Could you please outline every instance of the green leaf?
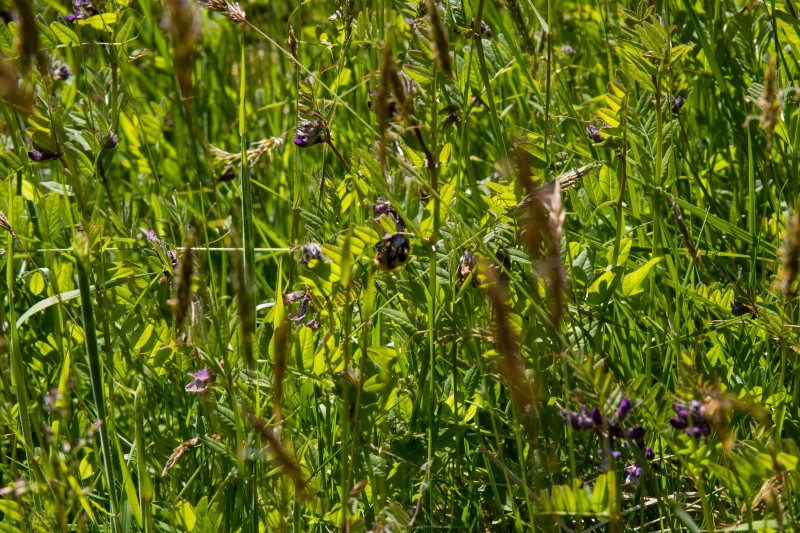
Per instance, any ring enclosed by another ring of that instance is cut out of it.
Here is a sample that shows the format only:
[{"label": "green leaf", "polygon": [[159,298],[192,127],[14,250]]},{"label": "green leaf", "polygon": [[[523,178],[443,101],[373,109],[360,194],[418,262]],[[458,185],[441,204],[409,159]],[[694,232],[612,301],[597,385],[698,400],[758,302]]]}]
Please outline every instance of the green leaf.
[{"label": "green leaf", "polygon": [[638,269],[625,275],[622,284],[622,292],[625,297],[630,297],[643,292],[642,286],[653,267],[661,261],[662,257],[657,257],[650,260]]},{"label": "green leaf", "polygon": [[50,27],[54,34],[62,44],[69,46],[80,46],[80,41],[76,33],[71,29],[65,25],[57,21],[51,23]]},{"label": "green leaf", "polygon": [[101,14],[95,15],[86,19],[77,21],[80,26],[90,26],[95,29],[100,30],[112,31],[112,27],[117,21],[117,17],[116,13],[105,13]]}]

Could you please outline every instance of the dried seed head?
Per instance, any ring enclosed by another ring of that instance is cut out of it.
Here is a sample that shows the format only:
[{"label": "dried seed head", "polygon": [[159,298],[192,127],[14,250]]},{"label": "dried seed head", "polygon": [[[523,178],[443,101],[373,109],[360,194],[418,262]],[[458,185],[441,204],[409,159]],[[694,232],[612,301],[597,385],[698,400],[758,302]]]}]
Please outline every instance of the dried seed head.
[{"label": "dried seed head", "polygon": [[228,2],[225,0],[198,0],[198,3],[210,11],[220,13],[236,23],[244,23],[246,20],[246,16],[244,10],[240,7],[238,2]]},{"label": "dried seed head", "polygon": [[306,295],[306,292],[298,290],[291,293],[285,294],[282,295],[282,299],[285,304],[290,304],[302,298]]},{"label": "dried seed head", "polygon": [[199,441],[199,437],[196,437],[181,443],[178,447],[177,446],[168,459],[162,471],[161,477],[164,477],[177,463],[186,453],[190,449],[197,445]]},{"label": "dried seed head", "polygon": [[309,303],[311,302],[311,298],[308,293],[304,293],[302,300],[296,313],[290,313],[289,317],[291,321],[298,322],[304,319],[308,308]]},{"label": "dried seed head", "polygon": [[187,316],[191,300],[191,290],[193,270],[194,266],[191,239],[187,244],[180,261],[178,269],[175,293],[175,297],[168,302],[172,305],[176,325],[176,329],[180,331]]},{"label": "dried seed head", "polygon": [[0,96],[7,101],[18,108],[25,114],[29,114],[31,110],[32,100],[30,92],[24,89],[25,86],[21,85],[21,81],[19,73],[14,62],[0,52]]},{"label": "dried seed head", "polygon": [[10,233],[11,233],[14,237],[15,233],[8,220],[6,216],[3,212],[0,212],[0,229],[2,229]]},{"label": "dried seed head", "polygon": [[200,35],[200,22],[193,4],[188,0],[166,0],[163,2],[164,8],[164,18],[162,25],[171,35],[174,49],[173,53],[176,72],[182,99],[190,98],[192,93],[192,71],[193,63],[192,58],[194,49]]},{"label": "dried seed head", "polygon": [[800,267],[800,215],[796,211],[792,216],[784,240],[781,252],[781,264],[780,289],[790,301],[796,294],[795,281],[797,278]]},{"label": "dried seed head", "polygon": [[776,56],[773,55],[769,63],[767,73],[764,82],[763,92],[759,102],[761,109],[760,123],[769,138],[780,120],[781,106],[780,96],[776,76]]},{"label": "dried seed head", "polygon": [[14,46],[20,55],[20,62],[23,72],[27,72],[32,64],[35,58],[44,77],[49,76],[48,65],[43,50],[40,46],[40,42],[36,20],[33,8],[33,2],[26,0],[14,0],[17,17],[16,16],[17,29]]},{"label": "dried seed head", "polygon": [[452,68],[451,59],[449,54],[447,30],[440,15],[437,4],[434,0],[428,0],[427,5],[429,18],[431,38],[434,44],[437,59],[442,70],[449,78],[452,78]]}]

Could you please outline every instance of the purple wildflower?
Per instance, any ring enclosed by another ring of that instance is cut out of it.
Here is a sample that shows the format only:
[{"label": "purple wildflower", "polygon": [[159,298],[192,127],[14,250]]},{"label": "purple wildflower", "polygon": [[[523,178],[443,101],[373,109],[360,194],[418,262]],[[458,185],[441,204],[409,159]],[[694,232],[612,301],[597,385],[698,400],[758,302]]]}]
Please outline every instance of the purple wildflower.
[{"label": "purple wildflower", "polygon": [[629,484],[638,485],[640,478],[643,473],[643,468],[637,464],[626,467],[625,469],[627,474],[625,484]]},{"label": "purple wildflower", "polygon": [[593,422],[596,427],[600,427],[603,426],[603,419],[602,415],[597,407],[592,408],[592,415],[591,417]]},{"label": "purple wildflower", "polygon": [[62,64],[54,70],[52,74],[54,80],[58,80],[65,81],[71,76],[72,72],[70,68],[67,64]]},{"label": "purple wildflower", "polygon": [[206,393],[213,383],[214,377],[213,373],[207,368],[203,368],[192,374],[187,374],[195,379],[185,387],[185,391],[195,393],[202,394]]},{"label": "purple wildflower", "polygon": [[305,148],[322,143],[327,142],[327,133],[323,121],[318,118],[312,121],[308,120],[301,120],[295,133],[294,144],[301,148]]},{"label": "purple wildflower", "polygon": [[580,412],[566,410],[562,410],[561,413],[566,422],[569,422],[575,431],[588,430],[594,428],[594,422],[591,417],[587,413],[585,407],[582,407]]},{"label": "purple wildflower", "polygon": [[118,145],[118,137],[116,133],[112,130],[110,130],[107,135],[104,136],[102,140],[102,149],[107,151],[112,150]]},{"label": "purple wildflower", "polygon": [[621,421],[625,419],[629,412],[631,408],[631,404],[627,396],[623,396],[622,400],[620,402],[619,407],[617,411],[617,419]]},{"label": "purple wildflower", "polygon": [[36,162],[42,162],[59,158],[60,155],[57,153],[53,153],[43,150],[34,148],[34,150],[28,151],[28,155],[31,161]]},{"label": "purple wildflower", "polygon": [[560,49],[561,52],[568,57],[573,58],[576,54],[576,50],[572,46],[568,44],[564,44]]},{"label": "purple wildflower", "polygon": [[616,459],[621,456],[621,452],[612,448],[602,449],[599,452],[603,459],[601,467],[604,470],[609,470],[610,464],[609,457]]},{"label": "purple wildflower", "polygon": [[670,423],[673,428],[684,431],[689,436],[697,439],[701,437],[710,435],[711,427],[706,417],[706,411],[705,406],[702,402],[695,400],[691,400],[688,406],[677,402],[672,406],[677,416],[670,419]]},{"label": "purple wildflower", "polygon": [[78,18],[74,15],[72,14],[69,14],[65,15],[65,20],[69,23],[73,23]]},{"label": "purple wildflower", "polygon": [[672,101],[671,108],[671,112],[677,115],[685,103],[685,99],[681,96],[676,96]]},{"label": "purple wildflower", "polygon": [[602,143],[605,139],[601,134],[598,128],[591,124],[589,124],[586,129],[587,133],[587,137],[591,140],[596,143]]},{"label": "purple wildflower", "polygon": [[312,260],[324,261],[322,249],[319,244],[312,242],[302,246],[301,251],[301,255],[298,260],[298,262],[307,268]]},{"label": "purple wildflower", "polygon": [[376,223],[380,223],[380,217],[385,215],[394,218],[396,228],[399,233],[405,230],[405,222],[389,201],[381,198],[377,203],[372,206],[373,213],[378,216],[374,219]]},{"label": "purple wildflower", "polygon": [[655,454],[653,450],[653,449],[648,447],[645,451],[644,454],[646,460],[651,461],[655,458]]},{"label": "purple wildflower", "polygon": [[627,429],[627,435],[629,439],[635,440],[639,440],[644,439],[645,431],[641,424],[637,424],[634,428]]},{"label": "purple wildflower", "polygon": [[301,321],[305,317],[307,310],[309,304],[311,300],[310,295],[307,293],[304,295],[297,312],[289,315],[290,320],[296,322]]}]

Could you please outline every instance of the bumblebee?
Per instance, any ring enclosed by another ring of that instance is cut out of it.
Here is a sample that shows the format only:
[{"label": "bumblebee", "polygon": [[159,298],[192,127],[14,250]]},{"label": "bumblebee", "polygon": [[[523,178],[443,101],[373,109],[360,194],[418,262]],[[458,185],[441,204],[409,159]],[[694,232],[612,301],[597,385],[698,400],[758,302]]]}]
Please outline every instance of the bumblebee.
[{"label": "bumblebee", "polygon": [[390,271],[406,262],[410,253],[410,243],[407,237],[399,233],[392,235],[387,235],[375,245],[376,253],[374,260],[376,267],[385,272]]}]

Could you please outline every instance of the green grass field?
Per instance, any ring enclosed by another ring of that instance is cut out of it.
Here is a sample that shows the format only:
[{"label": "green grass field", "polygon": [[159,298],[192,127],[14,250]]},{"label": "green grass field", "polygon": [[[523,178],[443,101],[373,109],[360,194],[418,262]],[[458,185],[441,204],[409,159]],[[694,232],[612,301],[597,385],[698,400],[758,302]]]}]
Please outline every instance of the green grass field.
[{"label": "green grass field", "polygon": [[0,298],[0,531],[525,531],[797,531],[800,516],[800,220],[800,5],[796,0],[248,0],[236,5],[223,0],[1,0],[0,13]]}]

